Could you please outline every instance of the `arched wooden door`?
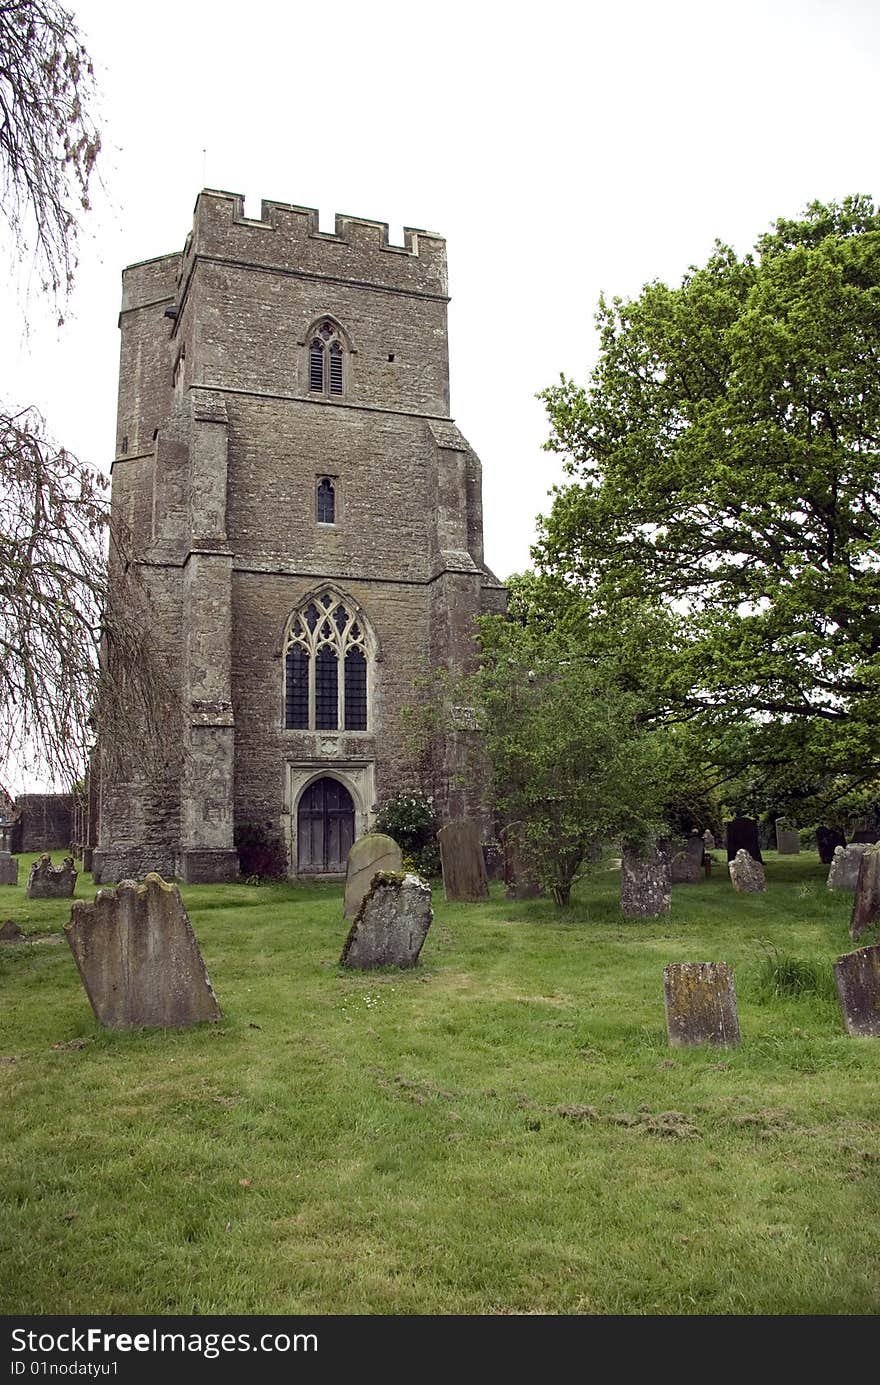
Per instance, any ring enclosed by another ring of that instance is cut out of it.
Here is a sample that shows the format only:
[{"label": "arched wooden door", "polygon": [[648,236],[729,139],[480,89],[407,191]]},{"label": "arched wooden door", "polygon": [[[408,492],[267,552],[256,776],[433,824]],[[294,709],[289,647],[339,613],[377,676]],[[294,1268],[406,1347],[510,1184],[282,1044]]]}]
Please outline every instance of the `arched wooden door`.
[{"label": "arched wooden door", "polygon": [[355,813],[352,797],[342,784],[331,778],[322,778],[309,786],[303,793],[299,803],[297,823],[297,871],[302,874],[332,874],[345,872],[348,852],[354,840]]}]

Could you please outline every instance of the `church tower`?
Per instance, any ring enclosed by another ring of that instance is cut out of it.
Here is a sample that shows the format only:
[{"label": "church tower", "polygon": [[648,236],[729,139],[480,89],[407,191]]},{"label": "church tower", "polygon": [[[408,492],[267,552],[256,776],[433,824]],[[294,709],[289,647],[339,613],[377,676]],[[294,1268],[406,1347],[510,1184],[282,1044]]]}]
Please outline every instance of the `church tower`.
[{"label": "church tower", "polygon": [[[430,666],[461,674],[474,664],[474,618],[505,607],[505,591],[483,561],[480,462],[449,415],[446,255],[442,237],[407,228],[403,248],[389,244],[386,224],[337,215],[334,233],[321,232],[313,209],[264,201],[260,220],[245,218],[242,196],[205,190],[196,201],[193,229],[182,252],[131,266],[123,273],[118,431],[112,482],[113,513],[130,537],[139,578],[151,598],[155,645],[179,695],[179,715],[162,776],[102,771],[95,878],[107,881],[153,869],[190,881],[223,881],[238,874],[237,835],[256,832],[276,843],[292,876],[339,874],[352,840],[370,829],[377,803],[414,782],[401,734],[401,713],[414,699],[414,680]],[[454,737],[441,749],[446,818],[467,807],[456,784]]]}]

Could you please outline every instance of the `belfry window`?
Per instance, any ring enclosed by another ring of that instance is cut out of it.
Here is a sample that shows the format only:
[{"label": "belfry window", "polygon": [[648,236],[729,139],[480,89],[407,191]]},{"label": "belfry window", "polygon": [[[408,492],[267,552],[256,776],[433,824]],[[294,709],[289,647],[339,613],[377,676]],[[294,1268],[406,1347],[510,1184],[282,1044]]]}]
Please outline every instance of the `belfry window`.
[{"label": "belfry window", "polygon": [[309,392],[334,395],[342,395],[344,391],[344,351],[338,328],[330,319],[324,319],[309,344]]},{"label": "belfry window", "polygon": [[318,523],[329,524],[335,524],[335,492],[333,483],[329,478],[325,477],[320,479],[317,486],[316,505],[316,517]]},{"label": "belfry window", "polygon": [[291,618],[285,645],[284,725],[286,729],[329,731],[363,731],[368,729],[369,662],[371,655],[371,641],[353,604],[333,592],[326,591],[311,600]]}]

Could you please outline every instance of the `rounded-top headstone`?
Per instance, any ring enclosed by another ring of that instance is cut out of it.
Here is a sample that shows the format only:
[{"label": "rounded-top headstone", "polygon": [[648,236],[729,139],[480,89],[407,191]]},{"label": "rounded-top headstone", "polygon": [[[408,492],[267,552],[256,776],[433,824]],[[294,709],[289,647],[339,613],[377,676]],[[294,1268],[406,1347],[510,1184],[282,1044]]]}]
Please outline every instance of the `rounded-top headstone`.
[{"label": "rounded-top headstone", "polygon": [[371,833],[357,840],[348,853],[344,905],[344,918],[354,919],[369,888],[373,877],[377,872],[398,873],[402,872],[402,855],[400,846],[388,835],[380,833]]}]

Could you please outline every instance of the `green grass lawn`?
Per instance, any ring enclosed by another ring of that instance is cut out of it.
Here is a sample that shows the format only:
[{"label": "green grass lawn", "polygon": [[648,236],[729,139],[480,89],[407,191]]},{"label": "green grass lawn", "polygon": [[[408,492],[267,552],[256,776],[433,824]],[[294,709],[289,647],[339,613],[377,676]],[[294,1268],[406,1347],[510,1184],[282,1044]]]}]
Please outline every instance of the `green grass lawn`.
[{"label": "green grass lawn", "polygon": [[[0,948],[0,1073],[3,1129],[0,1222],[0,1313],[264,1313],[869,1314],[880,1310],[880,1043],[844,1036],[831,983],[831,963],[849,944],[850,895],[828,893],[816,855],[769,856],[766,896],[734,895],[722,867],[710,883],[675,888],[671,915],[659,921],[627,922],[617,912],[618,876],[603,866],[564,912],[543,901],[506,902],[497,890],[485,906],[448,905],[435,887],[435,917],[418,970],[342,975],[336,964],[346,932],[340,887],[287,885],[184,887],[183,894],[224,1014],[222,1023],[182,1032],[102,1033],[92,1015],[66,943],[37,942]],[[725,960],[734,966],[744,1044],[737,1050],[669,1050],[665,1036],[661,968],[681,960]],[[28,858],[21,857],[21,888],[0,887],[0,922],[12,916],[33,935],[55,935],[70,913],[66,903],[25,900]],[[807,963],[815,988],[780,999],[767,984],[765,957],[774,951]],[[77,897],[91,896],[90,877],[79,877]]]}]

